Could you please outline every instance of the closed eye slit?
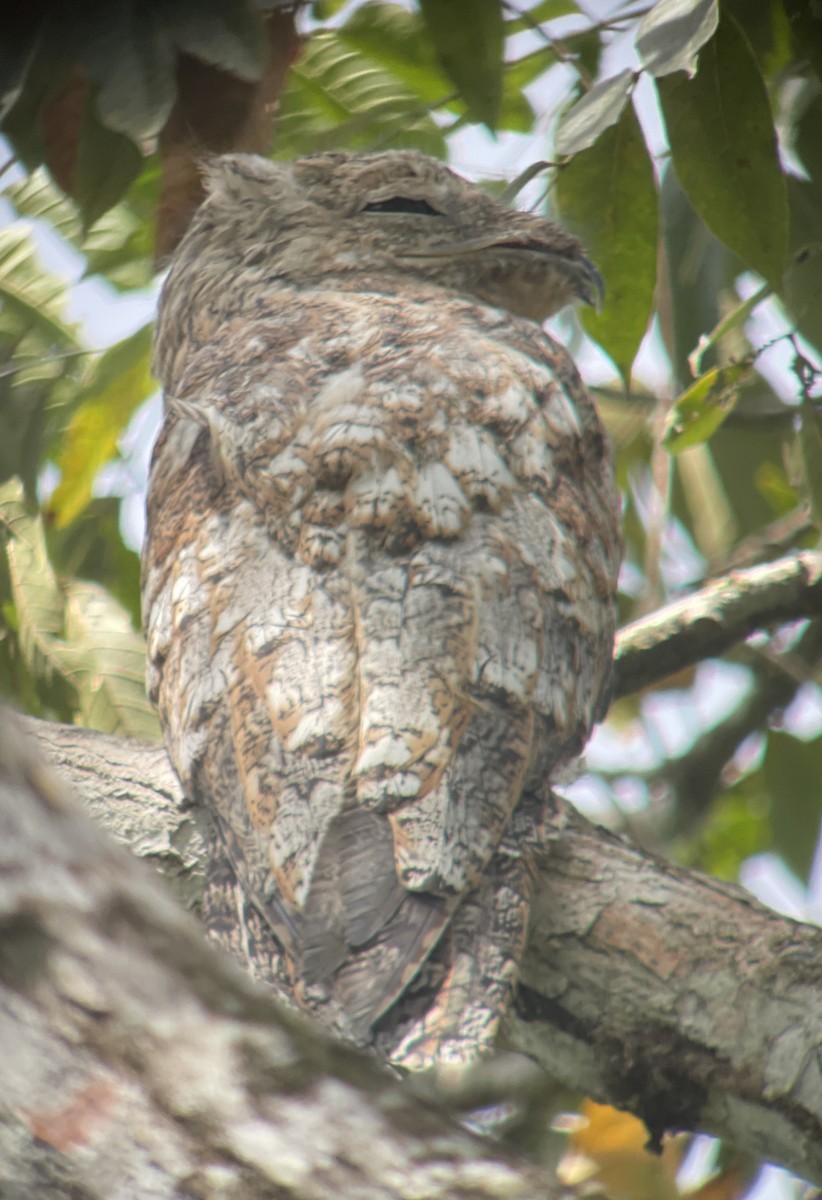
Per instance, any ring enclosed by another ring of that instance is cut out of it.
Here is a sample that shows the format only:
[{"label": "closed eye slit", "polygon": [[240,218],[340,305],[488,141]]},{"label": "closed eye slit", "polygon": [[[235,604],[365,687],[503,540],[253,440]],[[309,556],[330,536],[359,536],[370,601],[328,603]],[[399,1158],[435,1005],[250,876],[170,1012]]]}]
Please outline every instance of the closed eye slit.
[{"label": "closed eye slit", "polygon": [[362,212],[411,213],[437,216],[442,215],[425,200],[399,196],[364,204]]}]

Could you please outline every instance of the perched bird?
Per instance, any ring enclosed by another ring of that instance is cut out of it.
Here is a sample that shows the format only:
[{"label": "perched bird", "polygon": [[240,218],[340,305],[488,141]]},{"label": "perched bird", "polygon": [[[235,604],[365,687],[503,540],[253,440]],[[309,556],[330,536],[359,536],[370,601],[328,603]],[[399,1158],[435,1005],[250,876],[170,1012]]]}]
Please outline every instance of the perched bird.
[{"label": "perched bird", "polygon": [[578,754],[607,702],[620,548],[619,507],[609,451],[596,412],[570,358],[539,324],[567,303],[597,301],[601,280],[576,239],[546,219],[507,209],[441,163],[411,150],[375,154],[324,153],[284,164],[242,154],[215,159],[207,168],[208,193],[173,260],[160,305],[155,362],[165,393],[165,421],[152,461],[143,580],[149,687],[184,791],[215,816],[215,856],[241,896],[233,945],[265,977],[264,959],[306,1007],[337,1013],[353,1035],[366,1039],[435,961],[435,1001],[408,1018],[405,1047],[459,1045],[482,1027],[491,1038],[505,1004],[527,928],[528,870],[519,842],[531,836],[553,771]]}]

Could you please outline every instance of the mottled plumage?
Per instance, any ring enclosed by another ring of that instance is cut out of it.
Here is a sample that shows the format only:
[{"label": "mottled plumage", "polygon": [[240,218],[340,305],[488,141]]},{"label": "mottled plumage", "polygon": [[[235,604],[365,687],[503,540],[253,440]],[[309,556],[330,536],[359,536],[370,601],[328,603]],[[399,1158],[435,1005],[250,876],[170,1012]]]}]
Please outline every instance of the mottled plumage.
[{"label": "mottled plumage", "polygon": [[524,793],[544,794],[551,771],[579,752],[603,707],[612,649],[620,522],[610,457],[591,401],[567,355],[537,323],[573,299],[593,300],[599,280],[577,241],[544,219],[507,210],[439,163],[410,151],[376,155],[323,154],[285,165],[243,155],[216,160],[209,169],[209,193],[172,263],[160,310],[155,362],[166,394],[166,418],[152,463],[143,587],[151,695],[157,704],[170,753],[188,794],[210,807],[241,891],[269,924],[292,966],[294,987],[308,1006],[329,1000],[363,1036],[409,987],[443,933],[437,1010],[452,1032],[478,994],[454,1004],[457,943],[464,963],[485,962],[490,1023],[501,1012],[527,922],[527,885],[508,886],[518,851],[512,814]]}]

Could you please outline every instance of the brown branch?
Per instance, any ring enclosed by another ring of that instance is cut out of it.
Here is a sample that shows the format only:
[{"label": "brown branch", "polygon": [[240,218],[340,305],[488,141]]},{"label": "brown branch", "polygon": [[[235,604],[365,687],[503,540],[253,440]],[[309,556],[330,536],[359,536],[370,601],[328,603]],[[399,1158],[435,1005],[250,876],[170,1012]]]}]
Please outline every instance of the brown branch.
[{"label": "brown branch", "polygon": [[0,1194],[20,1200],[87,1200],[106,1195],[173,1197],[231,1196],[322,1200],[355,1195],[372,1200],[425,1195],[433,1199],[557,1197],[558,1190],[542,1171],[475,1137],[383,1073],[374,1060],[330,1040],[302,1019],[277,1007],[269,996],[207,945],[200,930],[138,863],[91,824],[7,715],[0,715],[0,1027],[2,1094],[0,1109]]},{"label": "brown branch", "polygon": [[[765,909],[740,889],[673,866],[592,825],[558,800],[556,814],[549,826],[521,983],[505,1032],[506,1045],[534,1057],[557,1080],[574,1090],[634,1111],[658,1134],[665,1127],[705,1130],[729,1138],[741,1148],[786,1165],[805,1177],[822,1181],[822,1079],[816,1050],[822,1041],[822,931],[787,920]],[[201,817],[187,806],[157,748],[119,741],[116,762],[109,749],[116,739],[104,738],[102,759],[96,760],[98,735],[28,720],[49,753],[94,787],[93,809],[113,831],[134,781],[159,792],[148,821],[154,838],[137,846],[181,889],[180,843],[193,858],[181,876],[191,883]],[[95,776],[94,761],[108,764],[109,775]]]},{"label": "brown branch", "polygon": [[756,630],[798,619],[819,616],[822,612],[822,552],[802,552],[766,565],[733,572],[710,583],[697,593],[664,607],[625,628],[618,633],[615,667],[614,696],[618,698],[640,690],[702,660],[721,654]]}]

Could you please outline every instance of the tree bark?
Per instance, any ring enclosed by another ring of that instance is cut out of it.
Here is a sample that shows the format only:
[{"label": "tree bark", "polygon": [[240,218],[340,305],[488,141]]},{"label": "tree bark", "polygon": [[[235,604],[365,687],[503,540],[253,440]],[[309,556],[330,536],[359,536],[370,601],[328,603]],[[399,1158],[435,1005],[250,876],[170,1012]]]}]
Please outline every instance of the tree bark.
[{"label": "tree bark", "polygon": [[[6,739],[7,758],[16,771],[12,835],[2,841],[8,950],[0,958],[0,991],[6,1022],[2,1045],[12,1047],[10,1085],[2,1089],[12,1125],[0,1125],[0,1162],[56,1171],[66,1154],[95,1157],[95,1188],[75,1195],[141,1195],[98,1187],[122,1154],[141,1171],[152,1156],[185,1163],[193,1181],[188,1191],[145,1191],[145,1195],[275,1195],[291,1185],[279,1172],[284,1137],[297,1165],[294,1195],[318,1196],[353,1188],[357,1170],[366,1174],[362,1195],[410,1194],[413,1170],[427,1171],[434,1151],[410,1097],[401,1097],[378,1070],[279,1009],[209,949],[149,882],[61,803],[55,814],[45,802],[55,789],[26,767],[34,795],[21,796],[21,769]],[[558,798],[541,850],[527,952],[503,1040],[507,1047],[527,1054],[571,1090],[629,1109],[644,1119],[656,1141],[665,1129],[703,1129],[822,1184],[822,931],[775,915],[740,889],[662,861],[589,822]],[[163,748],[26,718],[25,723],[101,824],[162,873],[184,906],[196,909],[202,894],[204,862],[211,833],[208,816],[185,800]],[[700,628],[713,654],[762,625],[818,612],[822,557],[804,554],[732,576],[621,634],[616,679],[648,684],[694,660]],[[378,1162],[345,1159],[346,1177],[335,1173],[338,1142],[308,1133],[310,1119],[344,1128],[349,1107],[352,1122],[372,1120],[371,1143],[396,1161],[399,1183],[389,1182]],[[545,1180],[469,1142],[462,1152],[504,1172],[499,1194],[547,1194]],[[442,1194],[483,1196],[482,1183],[458,1181],[449,1149]],[[293,1085],[286,1063],[299,1063],[299,1117],[291,1117],[281,1093]],[[203,1160],[235,1182],[253,1190],[223,1192],[203,1172]],[[401,1116],[405,1144],[375,1100],[371,1084]],[[111,1159],[95,1130],[109,1129],[126,1113]],[[130,1130],[146,1128],[152,1134],[126,1150]]]},{"label": "tree bark", "polygon": [[[531,1056],[564,1086],[637,1113],[656,1139],[667,1129],[700,1130],[727,1138],[741,1149],[783,1164],[807,1179],[822,1180],[822,932],[765,909],[740,888],[670,864],[591,823],[557,797],[555,814],[547,830],[525,961],[504,1033],[505,1046]],[[139,855],[151,859],[186,905],[196,906],[201,885],[208,819],[185,801],[167,758],[158,747],[27,719],[48,756],[83,792],[95,817]]]},{"label": "tree bark", "polygon": [[2,714],[0,726],[0,1041],[0,1194],[7,1200],[180,1200],[267,1200],[287,1196],[295,1200],[420,1198],[451,1200],[558,1197],[558,1189],[543,1172],[492,1143],[483,1142],[384,1073],[372,1058],[332,1041],[300,1017],[287,1012],[207,944],[196,924],[137,862],[111,841],[76,808],[63,783],[33,752],[14,719]]}]

